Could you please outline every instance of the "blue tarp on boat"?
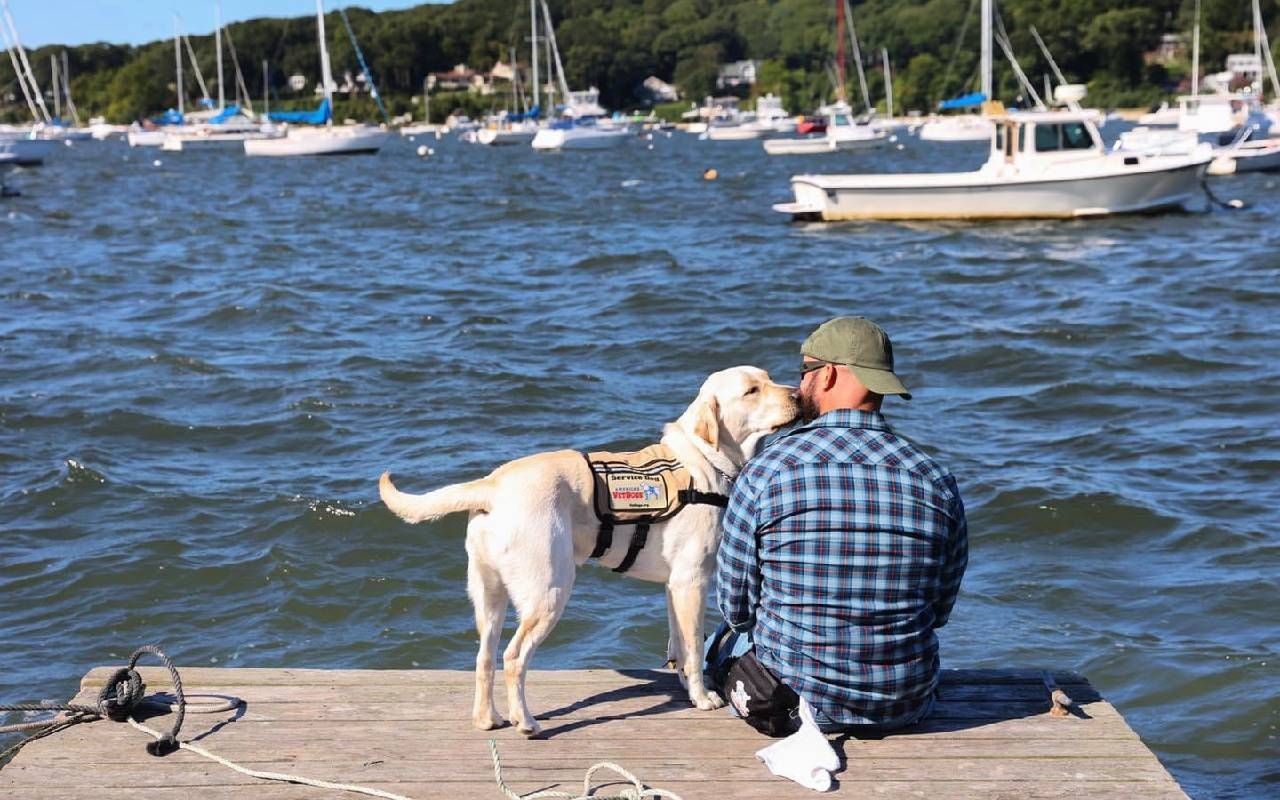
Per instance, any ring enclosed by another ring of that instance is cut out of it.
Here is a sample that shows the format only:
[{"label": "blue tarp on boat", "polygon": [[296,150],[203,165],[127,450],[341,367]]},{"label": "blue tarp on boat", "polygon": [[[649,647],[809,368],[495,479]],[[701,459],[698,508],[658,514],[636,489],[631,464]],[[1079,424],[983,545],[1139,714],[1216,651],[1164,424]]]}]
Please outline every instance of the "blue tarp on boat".
[{"label": "blue tarp on boat", "polygon": [[971,107],[980,105],[987,99],[986,95],[980,92],[976,92],[942,101],[939,105],[939,110],[945,110]]},{"label": "blue tarp on boat", "polygon": [[233,117],[242,114],[242,109],[237,105],[233,105],[224,108],[221,112],[208,120],[212,124],[221,124]]},{"label": "blue tarp on boat", "polygon": [[270,112],[268,116],[270,120],[278,122],[293,122],[318,125],[327,123],[332,117],[332,109],[327,99],[321,103],[319,108],[311,112]]},{"label": "blue tarp on boat", "polygon": [[158,125],[181,125],[184,121],[184,115],[173,109],[170,109],[159,116],[152,119],[152,122]]}]

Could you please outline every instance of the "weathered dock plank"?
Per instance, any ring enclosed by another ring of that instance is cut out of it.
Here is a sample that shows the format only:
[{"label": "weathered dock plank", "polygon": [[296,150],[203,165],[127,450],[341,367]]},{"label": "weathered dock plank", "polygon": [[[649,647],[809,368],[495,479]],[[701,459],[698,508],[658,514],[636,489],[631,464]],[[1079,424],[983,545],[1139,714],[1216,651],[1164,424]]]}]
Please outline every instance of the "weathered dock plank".
[{"label": "weathered dock plank", "polygon": [[[618,761],[651,785],[680,793],[684,798],[801,798],[813,793],[770,775],[752,754],[768,742],[725,711],[701,712],[689,707],[673,674],[652,670],[586,670],[534,672],[528,679],[529,702],[544,725],[544,739],[528,741],[511,729],[476,732],[469,723],[473,675],[462,671],[297,670],[187,668],[181,670],[188,696],[230,695],[246,702],[237,713],[189,714],[181,736],[246,767],[372,787],[416,798],[502,798],[494,783],[487,739],[497,739],[507,783],[522,794],[548,788],[579,791],[585,770],[596,761]],[[1054,680],[1078,702],[1078,716],[1052,718],[1040,671],[946,671],[936,714],[911,730],[879,739],[832,738],[843,763],[834,794],[848,796],[954,798],[1183,798],[1187,797],[1120,716],[1079,674],[1056,672]],[[68,797],[242,800],[338,797],[338,792],[254,780],[186,751],[155,759],[142,750],[148,737],[131,727],[105,721],[78,726],[30,744],[0,774],[0,795],[37,800]],[[113,669],[103,667],[86,674],[76,702],[91,702]],[[141,671],[151,692],[170,689],[167,672],[147,667]],[[167,714],[149,721],[154,728],[167,727]]]}]

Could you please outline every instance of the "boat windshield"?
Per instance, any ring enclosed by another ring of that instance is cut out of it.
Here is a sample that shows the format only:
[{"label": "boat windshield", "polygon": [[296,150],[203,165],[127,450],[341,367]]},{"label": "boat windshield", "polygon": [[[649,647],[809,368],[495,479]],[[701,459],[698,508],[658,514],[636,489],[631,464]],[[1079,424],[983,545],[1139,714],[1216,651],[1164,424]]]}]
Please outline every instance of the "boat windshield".
[{"label": "boat windshield", "polygon": [[833,120],[834,124],[839,125],[850,125],[851,123],[849,117],[843,114],[834,115]]},{"label": "boat windshield", "polygon": [[1089,149],[1094,146],[1093,138],[1087,127],[1082,122],[1072,122],[1061,124],[1036,124],[1035,129],[1034,143],[1036,152],[1044,152],[1063,150]]}]

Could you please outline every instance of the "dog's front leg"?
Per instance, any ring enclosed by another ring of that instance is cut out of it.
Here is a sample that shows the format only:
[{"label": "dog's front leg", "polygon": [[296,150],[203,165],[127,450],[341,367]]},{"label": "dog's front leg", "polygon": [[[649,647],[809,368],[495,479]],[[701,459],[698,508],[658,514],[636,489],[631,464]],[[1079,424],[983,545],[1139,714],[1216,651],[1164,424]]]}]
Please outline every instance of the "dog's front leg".
[{"label": "dog's front leg", "polygon": [[669,584],[665,589],[668,618],[668,629],[669,633],[668,642],[666,668],[676,670],[682,686],[688,688],[683,673],[679,671],[679,667],[683,660],[681,652],[681,637],[679,624],[676,617],[672,594]]},{"label": "dog's front leg", "polygon": [[724,706],[724,700],[716,693],[706,689],[703,677],[702,650],[703,634],[703,619],[705,611],[706,585],[701,582],[684,583],[674,580],[667,586],[678,628],[681,652],[681,662],[678,666],[691,702],[701,710],[713,710]]}]

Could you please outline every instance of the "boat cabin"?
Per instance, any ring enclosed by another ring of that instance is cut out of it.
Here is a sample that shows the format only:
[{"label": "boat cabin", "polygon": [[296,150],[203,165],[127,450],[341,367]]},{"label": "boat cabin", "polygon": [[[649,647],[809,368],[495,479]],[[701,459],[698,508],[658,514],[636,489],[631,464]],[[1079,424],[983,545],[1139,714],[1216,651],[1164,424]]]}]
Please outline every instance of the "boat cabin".
[{"label": "boat cabin", "polygon": [[1030,161],[1053,161],[1078,157],[1086,153],[1099,154],[1103,152],[1101,137],[1094,122],[1095,114],[1076,112],[1047,111],[1043,112],[1015,112],[992,118],[994,126],[991,142],[991,156],[988,163],[1021,164]]}]

